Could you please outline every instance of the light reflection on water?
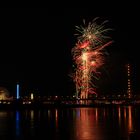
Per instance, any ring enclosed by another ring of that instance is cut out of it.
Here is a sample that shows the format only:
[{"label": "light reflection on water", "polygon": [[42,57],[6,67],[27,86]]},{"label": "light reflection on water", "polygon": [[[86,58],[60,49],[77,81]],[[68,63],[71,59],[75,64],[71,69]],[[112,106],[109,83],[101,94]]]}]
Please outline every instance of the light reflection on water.
[{"label": "light reflection on water", "polygon": [[19,123],[20,119],[19,115],[19,111],[16,111],[16,125],[15,123],[16,127],[16,136],[19,137],[20,135],[20,124]]},{"label": "light reflection on water", "polygon": [[111,107],[89,108],[64,108],[62,109],[58,108],[42,110],[36,110],[6,111],[0,110],[0,137],[4,139],[19,139],[21,140],[34,138],[54,140],[59,140],[63,139],[70,140],[130,140],[130,133],[136,130],[137,139],[140,139],[140,119],[139,121],[140,113],[140,109],[138,106],[137,108],[130,106],[117,106],[115,107]]}]

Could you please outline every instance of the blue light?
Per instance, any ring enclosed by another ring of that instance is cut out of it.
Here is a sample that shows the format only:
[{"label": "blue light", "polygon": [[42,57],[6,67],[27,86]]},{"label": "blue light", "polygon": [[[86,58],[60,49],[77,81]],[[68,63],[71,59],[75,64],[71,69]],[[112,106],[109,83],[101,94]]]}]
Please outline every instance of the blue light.
[{"label": "blue light", "polygon": [[19,84],[17,84],[17,89],[16,98],[19,99]]},{"label": "blue light", "polygon": [[20,121],[19,123],[20,120],[19,111],[16,111],[16,135],[19,136],[20,134],[20,123],[19,125]]}]

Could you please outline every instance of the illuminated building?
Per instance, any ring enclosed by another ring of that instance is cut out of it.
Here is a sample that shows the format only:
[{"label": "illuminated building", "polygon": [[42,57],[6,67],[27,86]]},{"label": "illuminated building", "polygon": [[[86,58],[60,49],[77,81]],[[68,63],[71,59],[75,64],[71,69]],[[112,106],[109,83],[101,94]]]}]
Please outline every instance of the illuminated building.
[{"label": "illuminated building", "polygon": [[0,100],[12,100],[14,98],[9,96],[10,95],[8,90],[6,88],[2,87],[0,87]]},{"label": "illuminated building", "polygon": [[128,98],[131,98],[132,94],[131,83],[131,77],[130,64],[127,64],[127,92]]},{"label": "illuminated building", "polygon": [[34,96],[32,92],[31,94],[31,100],[35,99],[34,98]]},{"label": "illuminated building", "polygon": [[17,84],[16,89],[16,99],[19,99],[20,98],[19,93],[19,84]]},{"label": "illuminated building", "polygon": [[7,89],[3,87],[0,87],[0,100],[5,100],[9,99],[9,93]]}]

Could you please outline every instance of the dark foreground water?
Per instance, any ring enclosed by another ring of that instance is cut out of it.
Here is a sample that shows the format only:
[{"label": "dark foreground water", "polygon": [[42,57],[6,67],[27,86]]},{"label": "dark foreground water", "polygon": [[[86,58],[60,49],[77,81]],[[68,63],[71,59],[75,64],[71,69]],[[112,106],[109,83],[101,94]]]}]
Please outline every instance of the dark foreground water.
[{"label": "dark foreground water", "polygon": [[116,107],[82,108],[68,108],[58,109],[34,110],[11,111],[6,111],[0,110],[0,140],[9,139],[26,140],[30,139],[51,140],[126,140],[135,139],[140,140],[140,107],[122,106],[118,106]]}]

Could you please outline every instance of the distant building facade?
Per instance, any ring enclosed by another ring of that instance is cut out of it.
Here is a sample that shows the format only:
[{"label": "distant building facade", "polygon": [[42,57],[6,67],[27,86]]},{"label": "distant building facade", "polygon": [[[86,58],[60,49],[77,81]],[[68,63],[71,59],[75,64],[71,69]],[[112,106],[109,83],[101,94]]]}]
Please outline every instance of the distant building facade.
[{"label": "distant building facade", "polygon": [[0,87],[0,100],[7,100],[14,99],[8,95],[10,95],[8,90],[6,88],[2,87]]}]

